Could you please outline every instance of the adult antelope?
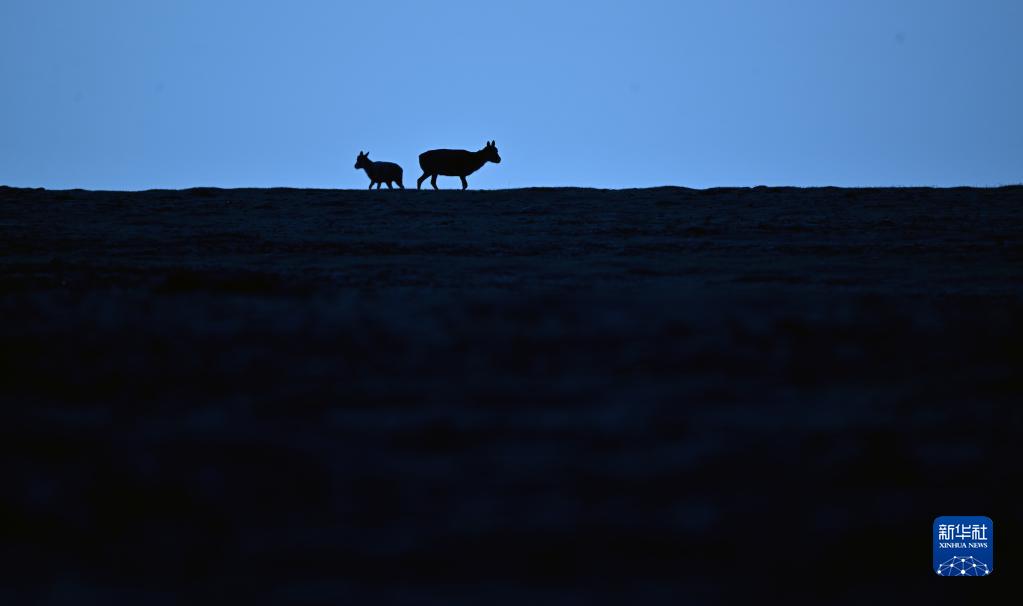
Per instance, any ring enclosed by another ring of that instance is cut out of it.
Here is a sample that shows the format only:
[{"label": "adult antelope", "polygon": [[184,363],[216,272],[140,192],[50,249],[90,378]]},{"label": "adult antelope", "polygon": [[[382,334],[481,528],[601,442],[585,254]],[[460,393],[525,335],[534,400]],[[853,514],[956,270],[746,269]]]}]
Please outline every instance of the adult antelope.
[{"label": "adult antelope", "polygon": [[483,149],[473,152],[462,150],[440,149],[427,151],[419,155],[419,162],[424,174],[417,181],[417,189],[421,188],[422,182],[430,176],[432,188],[438,189],[436,180],[438,175],[460,177],[463,191],[469,187],[466,177],[479,169],[487,162],[500,163],[501,159],[494,141],[489,141]]}]

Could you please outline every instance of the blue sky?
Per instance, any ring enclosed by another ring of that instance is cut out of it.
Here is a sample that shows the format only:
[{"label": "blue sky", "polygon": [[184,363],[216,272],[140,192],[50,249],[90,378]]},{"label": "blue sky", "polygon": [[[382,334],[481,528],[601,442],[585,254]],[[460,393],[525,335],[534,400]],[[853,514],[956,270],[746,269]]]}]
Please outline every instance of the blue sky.
[{"label": "blue sky", "polygon": [[[469,178],[473,188],[571,185],[605,187],[756,185],[994,185],[1023,182],[1023,2],[1016,0],[678,0],[497,2],[181,0],[3,0],[0,11],[0,185],[132,189],[201,186],[366,187],[367,177],[351,168],[359,151],[404,165],[407,185],[418,177],[417,153],[434,147],[477,148],[495,138],[504,161]],[[454,178],[440,180],[443,187],[458,187]]]}]

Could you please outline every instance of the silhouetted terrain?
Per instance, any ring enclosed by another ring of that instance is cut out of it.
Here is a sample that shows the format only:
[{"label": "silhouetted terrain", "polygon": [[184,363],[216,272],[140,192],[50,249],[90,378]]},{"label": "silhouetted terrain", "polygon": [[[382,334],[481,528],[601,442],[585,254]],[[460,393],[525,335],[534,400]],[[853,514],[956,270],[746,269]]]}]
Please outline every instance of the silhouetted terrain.
[{"label": "silhouetted terrain", "polygon": [[[3,481],[0,604],[156,604],[219,600],[223,603],[450,604],[729,603],[799,592],[822,603],[915,602],[1006,587],[1018,574],[1018,462],[1023,455],[1023,186],[997,189],[720,189],[435,191],[191,190],[134,193],[0,189],[0,382]],[[938,514],[990,515],[996,524],[996,573],[985,581],[950,582],[930,572],[931,521]]]}]

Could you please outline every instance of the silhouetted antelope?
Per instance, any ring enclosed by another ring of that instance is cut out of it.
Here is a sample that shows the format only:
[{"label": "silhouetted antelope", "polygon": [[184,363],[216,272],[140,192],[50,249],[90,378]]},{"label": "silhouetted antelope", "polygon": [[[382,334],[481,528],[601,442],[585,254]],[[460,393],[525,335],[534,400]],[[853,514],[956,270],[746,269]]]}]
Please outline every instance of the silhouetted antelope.
[{"label": "silhouetted antelope", "polygon": [[438,189],[436,181],[438,175],[453,176],[460,176],[463,191],[468,187],[466,177],[479,169],[488,161],[500,164],[501,160],[494,141],[489,141],[484,149],[474,152],[445,149],[432,150],[422,153],[418,158],[424,174],[417,180],[417,189],[421,188],[422,183],[429,175],[433,189]]},{"label": "silhouetted antelope", "polygon": [[393,189],[392,184],[395,181],[402,190],[404,187],[402,181],[403,170],[398,164],[380,161],[376,162],[369,160],[367,152],[360,152],[355,165],[355,169],[364,169],[370,180],[369,190],[376,184],[378,190],[384,182],[388,185],[389,189]]}]

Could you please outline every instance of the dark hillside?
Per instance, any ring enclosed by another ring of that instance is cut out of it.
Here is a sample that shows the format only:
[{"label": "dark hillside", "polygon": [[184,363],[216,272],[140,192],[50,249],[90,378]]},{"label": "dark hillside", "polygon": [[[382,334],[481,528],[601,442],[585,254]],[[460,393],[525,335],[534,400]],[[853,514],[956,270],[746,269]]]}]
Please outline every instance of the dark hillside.
[{"label": "dark hillside", "polygon": [[[720,189],[439,191],[216,190],[126,192],[0,190],[0,381],[4,535],[0,603],[177,603],[182,600],[294,603],[561,604],[627,600],[636,603],[731,602],[778,592],[807,592],[823,604],[937,595],[930,568],[930,523],[939,513],[992,516],[1003,545],[1019,535],[1018,464],[1023,448],[1023,186],[997,189]],[[1014,578],[1012,555],[998,548],[1003,579]]]}]

